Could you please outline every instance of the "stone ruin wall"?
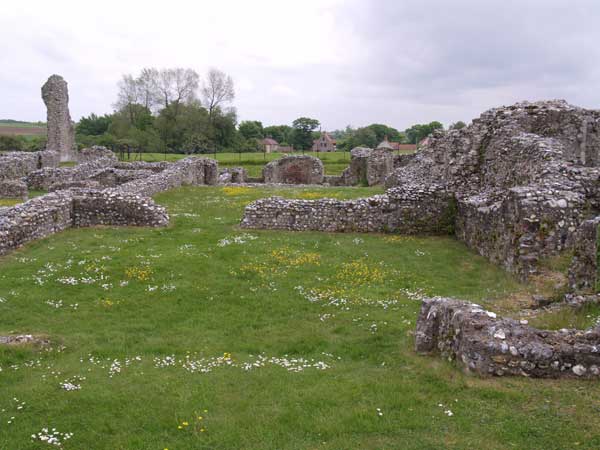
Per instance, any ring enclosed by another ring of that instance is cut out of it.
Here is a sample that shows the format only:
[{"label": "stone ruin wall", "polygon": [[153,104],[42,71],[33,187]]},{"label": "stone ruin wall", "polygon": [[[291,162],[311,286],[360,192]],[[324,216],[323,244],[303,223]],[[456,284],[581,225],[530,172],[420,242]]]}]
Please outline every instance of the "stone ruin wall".
[{"label": "stone ruin wall", "polygon": [[355,200],[337,200],[333,199],[303,200],[285,199],[278,197],[257,200],[246,207],[241,224],[242,228],[260,228],[299,231],[313,230],[332,232],[393,232],[407,234],[446,234],[453,229],[455,203],[445,190],[436,186],[408,186],[391,189],[386,194]]},{"label": "stone ruin wall", "polygon": [[74,134],[74,128],[71,119],[68,107],[68,103],[69,99],[67,82],[59,75],[51,75],[41,89],[42,98],[47,108],[47,149],[59,153],[60,157],[60,161],[77,161],[77,155]]},{"label": "stone ruin wall", "polygon": [[[149,196],[167,190],[184,185],[216,184],[218,170],[217,161],[204,158],[187,158],[171,164],[132,164],[133,170],[111,158],[102,157],[93,161],[72,167],[36,170],[28,175],[27,180],[35,188],[66,185],[68,189],[57,190],[46,195],[35,198],[17,206],[0,210],[0,256],[5,254],[32,240],[43,238],[71,227],[83,227],[101,225],[166,226],[170,219],[165,209],[154,202]],[[121,185],[111,185],[122,181]]]},{"label": "stone ruin wall", "polygon": [[[600,151],[600,112],[574,107],[563,101],[533,103],[520,103],[507,107],[493,109],[484,113],[470,125],[462,129],[435,133],[416,155],[400,159],[391,156],[391,164],[397,166],[384,182],[388,188],[429,185],[442,187],[455,205],[455,234],[471,248],[524,279],[538,270],[540,260],[574,248],[576,232],[582,222],[600,213],[600,168],[595,167]],[[310,206],[277,200],[251,204],[243,221],[243,226],[263,228],[298,228],[288,218],[297,210],[304,210],[303,229],[350,229],[349,225],[340,225],[337,216],[344,217],[336,203],[324,202]],[[378,164],[370,149],[355,149],[350,166],[339,179],[327,176],[326,181],[334,185],[357,184],[376,184],[376,178],[385,174],[389,166],[388,155],[382,155]],[[375,211],[370,222],[379,223],[384,219],[377,219]],[[369,166],[373,168],[372,182],[368,174]],[[332,223],[321,224],[318,220],[328,220]],[[311,212],[311,207],[322,209],[318,212]],[[357,205],[369,200],[356,200]],[[424,204],[431,201],[423,197]],[[397,226],[386,230],[401,229]],[[369,158],[372,164],[364,164]]]},{"label": "stone ruin wall", "polygon": [[415,348],[418,354],[440,354],[445,358],[455,361],[469,372],[493,376],[514,375],[542,378],[598,378],[600,374],[600,329],[546,331],[527,326],[527,322],[504,318],[497,318],[496,314],[486,311],[477,305],[459,300],[438,297],[424,300],[417,320],[415,339]]},{"label": "stone ruin wall", "polygon": [[268,163],[263,169],[263,179],[265,183],[280,184],[322,184],[324,180],[324,167],[322,161],[318,158],[305,155],[296,155],[294,156],[286,156]]},{"label": "stone ruin wall", "polygon": [[56,152],[44,151],[38,152],[11,152],[0,154],[0,180],[15,180],[26,176],[32,172],[45,167],[58,167],[59,163],[59,157]]}]

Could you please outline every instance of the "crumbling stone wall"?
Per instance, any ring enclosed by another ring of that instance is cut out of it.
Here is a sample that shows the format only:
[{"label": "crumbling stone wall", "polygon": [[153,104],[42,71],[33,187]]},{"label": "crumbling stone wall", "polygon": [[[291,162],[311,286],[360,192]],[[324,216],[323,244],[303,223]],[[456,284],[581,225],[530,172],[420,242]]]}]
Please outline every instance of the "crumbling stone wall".
[{"label": "crumbling stone wall", "polygon": [[28,197],[28,190],[27,185],[23,182],[19,180],[10,180],[4,181],[0,180],[0,198],[17,198],[26,201]]},{"label": "crumbling stone wall", "polygon": [[600,374],[600,329],[547,331],[535,329],[522,322],[505,318],[497,318],[495,314],[484,310],[480,306],[459,300],[438,297],[424,300],[417,320],[415,346],[417,352],[423,354],[439,353],[444,357],[454,360],[468,371],[482,375],[518,375],[545,378],[598,378]]},{"label": "crumbling stone wall", "polygon": [[21,178],[36,170],[46,167],[57,167],[59,163],[57,152],[42,151],[40,152],[11,152],[0,154],[0,180],[13,180]]},{"label": "crumbling stone wall", "polygon": [[598,277],[598,254],[600,216],[598,216],[593,219],[587,220],[582,223],[575,234],[573,249],[574,255],[569,270],[569,282],[570,286],[573,291],[585,290],[594,292],[598,291],[600,281]]},{"label": "crumbling stone wall", "polygon": [[[34,199],[14,207],[0,209],[0,256],[30,241],[41,238],[70,227],[104,225],[167,226],[169,218],[164,208],[155,204],[149,195],[183,185],[216,184],[218,168],[216,161],[203,158],[188,158],[168,165],[161,171],[155,170],[163,165],[144,165],[134,164],[135,170],[113,169],[114,160],[110,158],[101,158],[70,168],[46,169],[29,174],[28,180],[33,186],[68,187]],[[102,189],[89,189],[99,187],[101,182],[107,184],[127,181],[118,186]],[[120,163],[118,167],[129,167]]]},{"label": "crumbling stone wall", "polygon": [[[519,103],[485,112],[470,125],[460,130],[436,131],[416,154],[402,161],[396,160],[397,167],[385,180],[386,187],[430,185],[439,185],[457,202],[456,226],[457,236],[470,247],[525,279],[538,270],[540,260],[571,249],[574,243],[573,234],[582,221],[600,215],[600,130],[600,112],[575,107],[563,101]],[[354,149],[351,165],[340,178],[327,177],[326,181],[333,185],[358,183],[363,180],[372,185],[389,166],[388,160],[373,165],[373,177],[369,176],[369,161],[373,152],[368,149]],[[325,215],[321,218],[333,223],[320,225],[324,229],[336,229],[335,218]],[[273,204],[267,202],[261,206],[270,208],[268,214],[278,216]],[[287,214],[288,203],[279,203],[282,214]],[[261,227],[270,228],[269,221],[256,221]],[[253,204],[253,216],[260,216]]]},{"label": "crumbling stone wall", "polygon": [[60,153],[60,161],[76,161],[77,157],[75,144],[73,123],[72,123],[68,107],[69,100],[67,83],[60,75],[51,75],[42,87],[42,98],[47,108],[47,149]]},{"label": "crumbling stone wall", "polygon": [[32,199],[22,204],[4,210],[0,215],[0,255],[4,255],[10,251],[30,241],[43,238],[71,227],[72,221],[72,195],[65,191],[61,191]]},{"label": "crumbling stone wall", "polygon": [[147,226],[156,227],[168,225],[169,217],[165,208],[154,203],[152,199],[136,195],[124,195],[111,189],[102,191],[90,190],[75,191],[73,197],[73,204],[72,227],[84,227],[100,225],[125,226]]},{"label": "crumbling stone wall", "polygon": [[257,200],[246,207],[241,224],[243,228],[262,228],[301,231],[309,230],[347,232],[394,232],[408,234],[446,234],[453,231],[455,207],[453,198],[442,187],[434,186],[410,186],[391,189],[386,194],[355,200],[322,199],[318,200],[293,200],[276,197]]},{"label": "crumbling stone wall", "polygon": [[237,184],[242,183],[246,183],[248,179],[247,172],[243,167],[235,167],[231,168],[225,168],[220,171],[218,179],[219,183],[235,183]]},{"label": "crumbling stone wall", "polygon": [[386,178],[394,170],[394,157],[391,151],[384,149],[373,149],[362,147],[357,147],[351,150],[351,159],[349,167],[345,169],[341,176],[341,184],[346,186],[361,185],[371,186],[376,185],[383,184]]},{"label": "crumbling stone wall", "polygon": [[112,166],[116,161],[112,158],[100,158],[87,163],[81,164],[71,167],[67,167],[45,168],[29,173],[26,178],[26,182],[30,189],[49,190],[52,185],[56,183],[64,183],[68,182],[81,181],[89,179],[100,171]]},{"label": "crumbling stone wall", "polygon": [[164,170],[146,178],[137,179],[117,187],[120,192],[150,196],[156,193],[179,187],[183,185],[215,185],[218,181],[218,165],[216,161],[211,159],[205,158],[189,157],[171,164]]},{"label": "crumbling stone wall", "polygon": [[80,150],[77,156],[77,160],[79,164],[83,164],[87,163],[92,162],[98,159],[110,159],[114,160],[115,165],[117,162],[117,158],[115,154],[109,149],[103,146],[94,146]]},{"label": "crumbling stone wall", "polygon": [[263,178],[265,183],[302,184],[319,184],[323,183],[324,175],[324,169],[323,164],[320,159],[311,156],[303,155],[295,155],[293,156],[288,156],[269,162],[263,169]]}]

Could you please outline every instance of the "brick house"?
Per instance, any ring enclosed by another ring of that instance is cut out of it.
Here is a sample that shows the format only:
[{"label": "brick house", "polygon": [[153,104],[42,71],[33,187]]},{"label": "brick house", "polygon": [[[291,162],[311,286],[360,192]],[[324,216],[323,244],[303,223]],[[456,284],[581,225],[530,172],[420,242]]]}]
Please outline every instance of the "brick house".
[{"label": "brick house", "polygon": [[320,137],[313,141],[312,151],[317,152],[331,152],[336,151],[336,140],[331,137],[327,132],[322,132]]},{"label": "brick house", "polygon": [[268,137],[259,141],[259,142],[263,149],[263,151],[267,153],[276,152],[279,150],[279,145],[277,141],[269,137]]}]

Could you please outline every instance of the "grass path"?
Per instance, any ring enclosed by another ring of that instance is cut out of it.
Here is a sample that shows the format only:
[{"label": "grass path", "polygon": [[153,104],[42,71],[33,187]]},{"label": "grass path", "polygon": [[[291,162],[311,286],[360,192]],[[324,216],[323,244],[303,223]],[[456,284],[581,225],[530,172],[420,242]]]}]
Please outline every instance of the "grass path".
[{"label": "grass path", "polygon": [[156,199],[170,210],[173,225],[163,229],[114,228],[74,229],[31,244],[0,260],[0,333],[30,333],[48,336],[52,343],[49,348],[0,347],[0,449],[41,449],[53,447],[30,436],[50,427],[73,436],[63,441],[63,449],[438,449],[442,448],[529,449],[598,448],[600,444],[600,387],[594,382],[512,379],[482,379],[462,374],[451,362],[413,354],[414,329],[420,294],[451,295],[473,300],[502,297],[523,288],[512,278],[451,238],[419,238],[377,235],[248,231],[237,228],[245,203],[270,194],[309,198],[322,195],[350,198],[380,192],[372,189],[272,189],[189,187],[157,195]]}]

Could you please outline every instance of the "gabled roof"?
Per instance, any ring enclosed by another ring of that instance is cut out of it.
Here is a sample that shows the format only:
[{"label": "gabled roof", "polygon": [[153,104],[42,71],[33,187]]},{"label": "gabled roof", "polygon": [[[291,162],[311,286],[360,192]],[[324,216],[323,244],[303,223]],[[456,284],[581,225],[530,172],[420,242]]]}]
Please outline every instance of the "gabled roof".
[{"label": "gabled roof", "polygon": [[262,145],[278,145],[278,142],[275,140],[271,138],[265,138],[260,141]]}]

